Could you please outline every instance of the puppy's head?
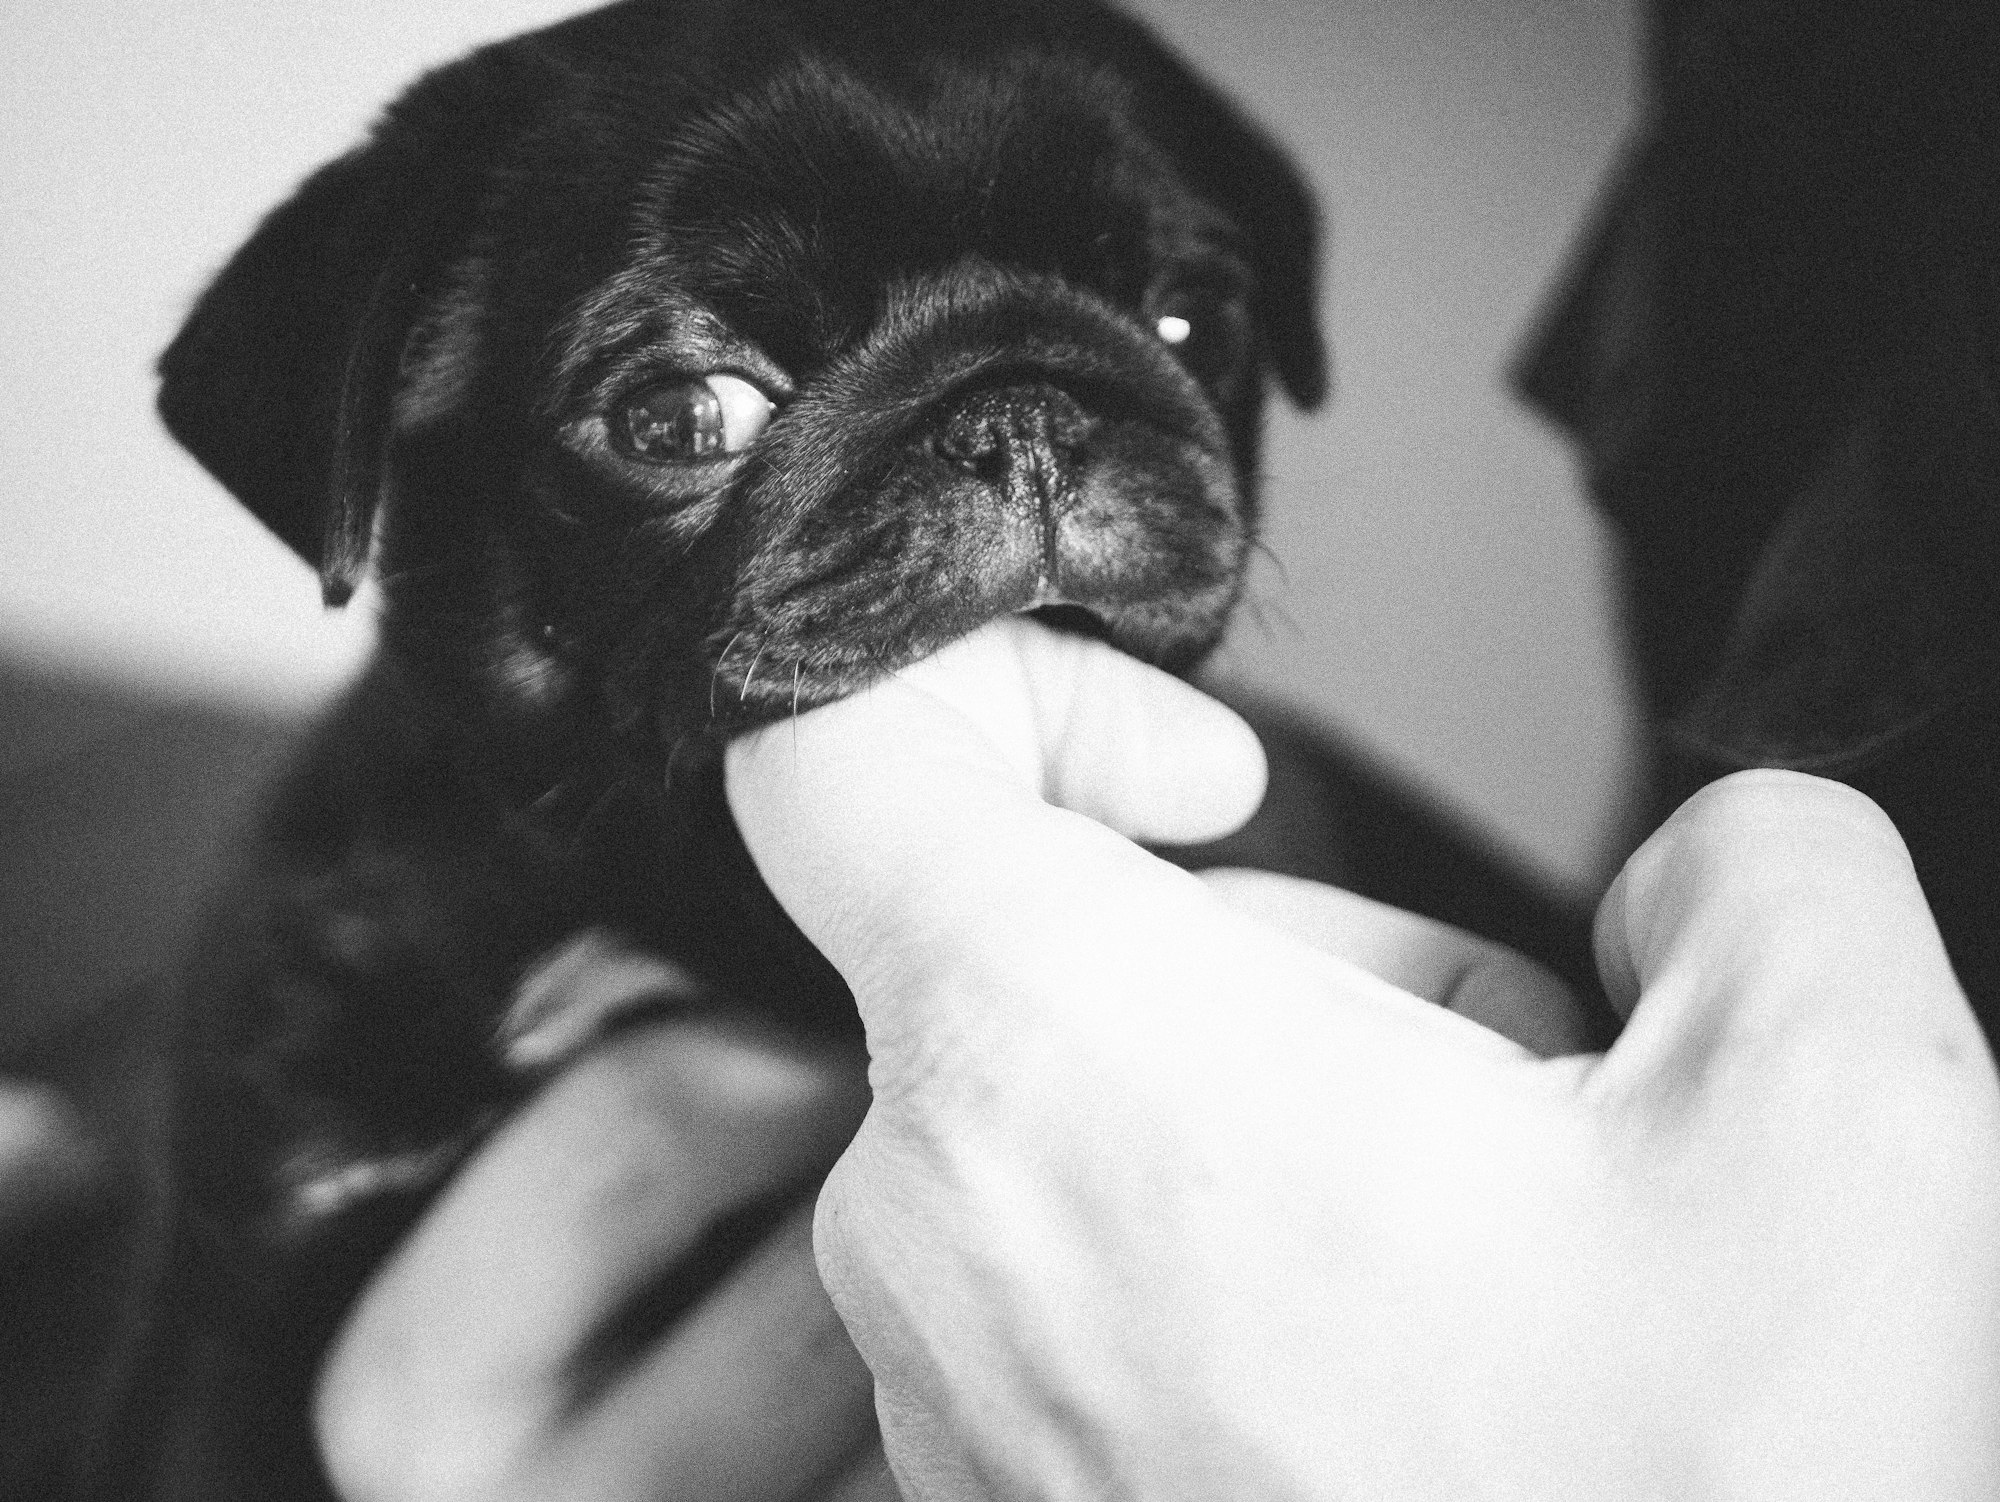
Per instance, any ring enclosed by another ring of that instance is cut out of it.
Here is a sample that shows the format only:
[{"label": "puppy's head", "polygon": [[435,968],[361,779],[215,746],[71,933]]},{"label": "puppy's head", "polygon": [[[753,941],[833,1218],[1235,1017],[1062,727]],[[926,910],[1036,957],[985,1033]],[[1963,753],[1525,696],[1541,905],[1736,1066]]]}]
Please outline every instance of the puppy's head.
[{"label": "puppy's head", "polygon": [[1325,384],[1313,303],[1316,245],[1308,198],[1281,157],[1133,23],[1086,4],[632,3],[484,51],[424,80],[392,110],[370,144],[324,169],[267,220],[206,295],[163,362],[162,412],[176,436],[318,570],[336,603],[371,569],[383,588],[385,649],[472,723],[584,727],[649,760],[690,739],[830,700],[1002,613],[1040,608],[1172,669],[1190,667],[1220,638],[1253,533],[1257,434],[1267,380],[1309,405]]}]

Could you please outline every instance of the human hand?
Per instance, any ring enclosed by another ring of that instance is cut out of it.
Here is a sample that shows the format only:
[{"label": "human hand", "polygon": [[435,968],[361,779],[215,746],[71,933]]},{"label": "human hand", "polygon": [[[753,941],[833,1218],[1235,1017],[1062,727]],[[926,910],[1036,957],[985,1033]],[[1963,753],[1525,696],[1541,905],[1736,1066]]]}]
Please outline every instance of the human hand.
[{"label": "human hand", "polygon": [[1543,1059],[1300,938],[1331,913],[1343,947],[1395,959],[1400,979],[1518,1000],[1541,984],[1498,956],[1286,884],[1202,885],[1111,832],[1184,839],[1254,799],[1256,769],[1239,731],[1179,686],[1095,648],[1012,623],[971,638],[877,690],[731,748],[731,803],[765,879],[854,989],[867,1025],[874,1104],[820,1199],[817,1248],[827,1287],[874,1373],[889,1454],[910,1497],[1968,1497],[2000,1492],[2000,1088],[1893,830],[1864,798],[1790,774],[1745,774],[1697,796],[1630,861],[1600,910],[1600,963],[1631,1024],[1607,1055]]},{"label": "human hand", "polygon": [[[323,1381],[318,1416],[331,1471],[353,1502],[416,1498],[700,1494],[704,1499],[833,1496],[852,1502],[890,1492],[874,1427],[872,1384],[820,1288],[810,1252],[810,1193],[770,1231],[698,1308],[608,1381],[584,1381],[585,1355],[602,1324],[649,1277],[691,1277],[685,1258],[711,1224],[786,1188],[810,1189],[844,1144],[865,1107],[864,1060],[721,1030],[712,1022],[637,1029],[589,1052],[479,1153],[379,1276],[348,1322]],[[1222,833],[1252,809],[1258,770],[1256,745],[1225,717],[1246,786],[1212,779],[1228,796],[1153,832],[1182,840]],[[1101,795],[1073,784],[1070,799],[1119,798],[1131,764],[1076,767],[1075,774],[1104,776]],[[1107,699],[1092,701],[1116,723],[1144,728],[1150,721]],[[1420,957],[1397,935],[1398,953],[1377,956],[1385,966]],[[586,965],[601,984],[618,966]]]},{"label": "human hand", "polygon": [[[328,1363],[317,1409],[328,1465],[351,1502],[560,1496],[826,1497],[855,1502],[891,1493],[874,1430],[872,1385],[821,1290],[810,1252],[810,1191],[858,1123],[866,1101],[861,1059],[724,1029],[712,1021],[633,1029],[583,1055],[478,1154],[379,1275],[353,1314]],[[689,1279],[691,1250],[713,1224],[790,1189],[798,1203],[765,1234],[744,1237],[741,1263],[667,1333],[637,1347],[608,1379],[589,1379],[587,1354],[606,1321],[650,1278]],[[1227,716],[1228,755],[1249,781],[1209,780],[1225,797],[1207,809],[1184,807],[1154,834],[1188,840],[1224,832],[1254,806],[1259,765],[1255,743]],[[1089,806],[1123,798],[1133,765],[1079,763],[1064,796]],[[1111,697],[1090,701],[1116,725],[1144,728],[1152,721]],[[1380,964],[1426,963],[1401,933]],[[586,966],[601,984],[616,968]],[[1303,883],[1271,894],[1296,901]],[[1102,776],[1099,793],[1077,779]]]},{"label": "human hand", "polygon": [[[866,1100],[860,1059],[848,1048],[808,1048],[706,1019],[630,1027],[582,1055],[480,1150],[375,1279],[346,1324],[322,1377],[316,1416],[329,1471],[348,1502],[657,1498],[885,1502],[894,1497],[875,1442],[871,1382],[821,1291],[809,1249],[811,1191],[857,1123]],[[705,1274],[718,1276],[664,1333],[647,1329],[633,1302],[664,1278],[684,1287]]]}]

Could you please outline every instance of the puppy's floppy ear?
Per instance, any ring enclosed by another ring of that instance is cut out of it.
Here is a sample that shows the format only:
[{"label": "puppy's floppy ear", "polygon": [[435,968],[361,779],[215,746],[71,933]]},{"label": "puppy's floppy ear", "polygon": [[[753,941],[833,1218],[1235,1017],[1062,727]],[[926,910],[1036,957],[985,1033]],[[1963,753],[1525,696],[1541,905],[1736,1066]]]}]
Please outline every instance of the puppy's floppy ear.
[{"label": "puppy's floppy ear", "polygon": [[1214,100],[1215,119],[1200,129],[1206,169],[1216,177],[1207,191],[1222,202],[1248,233],[1257,283],[1258,319],[1281,383],[1298,407],[1310,409],[1324,401],[1330,380],[1319,314],[1319,223],[1315,203],[1291,160],[1261,133],[1233,114],[1220,100]]},{"label": "puppy's floppy ear", "polygon": [[1133,19],[1106,14],[1102,22],[1123,42],[1119,50],[1151,108],[1148,132],[1170,148],[1178,165],[1203,196],[1226,211],[1243,230],[1257,283],[1257,316],[1278,376],[1293,400],[1304,409],[1316,406],[1326,397],[1329,379],[1318,305],[1320,230],[1315,201],[1290,157]]},{"label": "puppy's floppy ear", "polygon": [[426,77],[388,112],[369,143],[323,168],[261,224],[202,297],[161,361],[160,412],[171,433],[272,530],[319,571],[327,603],[344,603],[360,580],[386,478],[384,453],[397,368],[406,339],[468,227],[486,186],[488,164],[517,130],[535,96],[528,59],[509,49],[491,49]]}]

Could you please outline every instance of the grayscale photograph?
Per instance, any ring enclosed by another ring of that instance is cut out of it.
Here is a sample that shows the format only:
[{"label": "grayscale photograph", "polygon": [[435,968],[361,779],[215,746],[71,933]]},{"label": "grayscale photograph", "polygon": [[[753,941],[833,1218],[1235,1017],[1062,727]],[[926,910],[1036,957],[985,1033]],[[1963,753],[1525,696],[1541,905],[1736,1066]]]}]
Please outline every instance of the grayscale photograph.
[{"label": "grayscale photograph", "polygon": [[2000,1484],[2000,251],[2000,6],[1915,0],[367,0],[337,8],[51,0],[0,18],[0,1502],[1992,1502]]}]

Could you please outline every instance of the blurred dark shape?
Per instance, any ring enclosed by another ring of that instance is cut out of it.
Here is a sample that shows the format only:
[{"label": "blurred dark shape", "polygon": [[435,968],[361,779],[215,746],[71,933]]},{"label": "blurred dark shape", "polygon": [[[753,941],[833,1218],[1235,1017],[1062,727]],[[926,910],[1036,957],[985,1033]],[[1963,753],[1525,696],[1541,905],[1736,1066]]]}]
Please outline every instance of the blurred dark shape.
[{"label": "blurred dark shape", "polygon": [[0,1438],[0,1500],[51,1502],[50,1481],[90,1410],[95,1362],[116,1320],[132,1205],[132,1165],[120,1145],[137,1136],[136,1120],[150,1109],[163,1050],[149,1032],[148,979],[168,972],[202,902],[228,862],[266,781],[305,729],[299,715],[192,701],[0,660],[0,944],[0,1089],[32,1076],[61,1091],[10,1094],[7,1104],[48,1103],[46,1137],[16,1161],[0,1149]]},{"label": "blurred dark shape", "polygon": [[1786,766],[1839,778],[1880,800],[1906,836],[1957,967],[1991,1035],[2000,1022],[2000,6],[1808,0],[1655,4],[1648,109],[1617,183],[1518,374],[1527,397],[1574,436],[1595,496],[1622,533],[1628,641],[1654,734],[1659,817],[1705,781],[1744,766]]},{"label": "blurred dark shape", "polygon": [[0,659],[0,908],[6,936],[0,947],[0,1052],[78,1003],[158,972],[173,960],[182,937],[228,861],[262,786],[306,728],[301,715],[173,698]]}]

